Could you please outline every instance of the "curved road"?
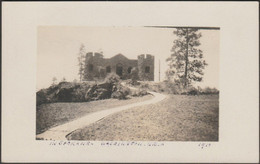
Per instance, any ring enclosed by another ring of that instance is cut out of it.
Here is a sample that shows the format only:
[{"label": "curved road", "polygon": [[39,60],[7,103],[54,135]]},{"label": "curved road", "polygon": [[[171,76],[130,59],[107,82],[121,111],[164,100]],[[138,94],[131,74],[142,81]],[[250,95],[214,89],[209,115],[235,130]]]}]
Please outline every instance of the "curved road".
[{"label": "curved road", "polygon": [[[166,98],[166,96],[162,94],[154,92],[148,92],[154,96],[152,99],[141,102],[130,104],[123,106],[112,108],[97,112],[92,113],[82,117],[76,120],[51,128],[48,130],[40,134],[36,135],[37,140],[38,139],[49,140],[67,140],[66,136],[72,132],[78,129],[85,127],[106,117],[117,112],[132,108],[134,107],[156,103]],[[132,89],[137,89],[132,87],[131,87],[127,86]]]}]

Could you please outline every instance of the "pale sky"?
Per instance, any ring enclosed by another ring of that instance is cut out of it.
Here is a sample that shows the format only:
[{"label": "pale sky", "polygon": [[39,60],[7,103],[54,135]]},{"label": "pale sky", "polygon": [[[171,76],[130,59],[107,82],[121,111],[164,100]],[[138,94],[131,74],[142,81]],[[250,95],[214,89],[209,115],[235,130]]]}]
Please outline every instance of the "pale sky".
[{"label": "pale sky", "polygon": [[[49,87],[52,82],[52,78],[56,77],[60,82],[64,76],[68,81],[72,81],[75,79],[79,80],[78,71],[77,53],[82,42],[85,46],[87,51],[97,51],[102,50],[105,58],[111,57],[119,53],[121,53],[130,59],[137,59],[137,56],[141,54],[151,54],[155,56],[155,81],[158,81],[159,59],[161,63],[161,82],[165,77],[165,71],[169,68],[166,62],[166,58],[170,56],[173,42],[176,37],[173,33],[174,29],[170,28],[132,27],[77,27],[55,26],[44,26],[38,27],[37,60],[37,90]],[[202,36],[200,40],[201,44],[200,48],[204,53],[204,57],[208,65],[204,71],[204,81],[194,84],[203,87],[210,86],[211,87],[219,88],[219,48],[220,34],[219,30],[201,30]]]}]

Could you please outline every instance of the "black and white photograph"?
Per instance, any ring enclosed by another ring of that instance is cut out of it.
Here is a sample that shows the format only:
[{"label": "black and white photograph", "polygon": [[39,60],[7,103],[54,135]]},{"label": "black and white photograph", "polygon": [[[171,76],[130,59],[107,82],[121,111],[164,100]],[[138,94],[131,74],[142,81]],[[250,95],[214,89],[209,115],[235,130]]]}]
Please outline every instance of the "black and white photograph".
[{"label": "black and white photograph", "polygon": [[118,141],[218,141],[219,113],[219,92],[218,88],[219,74],[219,38],[220,28],[216,27],[47,27],[38,27],[37,75],[36,136],[36,140],[79,140]]},{"label": "black and white photograph", "polygon": [[2,5],[1,34],[2,39],[1,60],[2,85],[1,96],[1,162],[6,163],[255,163],[259,162],[259,3],[253,2],[146,1],[131,2],[111,1],[63,1],[55,2],[49,1],[21,2],[3,1]]}]

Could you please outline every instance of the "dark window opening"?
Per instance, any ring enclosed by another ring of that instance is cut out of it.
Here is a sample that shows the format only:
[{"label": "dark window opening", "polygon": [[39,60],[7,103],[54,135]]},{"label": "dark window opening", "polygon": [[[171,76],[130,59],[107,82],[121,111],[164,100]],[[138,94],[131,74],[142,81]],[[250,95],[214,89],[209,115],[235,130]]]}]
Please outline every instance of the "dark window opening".
[{"label": "dark window opening", "polygon": [[122,64],[117,64],[116,69],[116,74],[120,76],[124,75],[123,74],[123,69]]},{"label": "dark window opening", "polygon": [[91,63],[89,66],[89,71],[93,71],[93,65]]},{"label": "dark window opening", "polygon": [[129,75],[131,73],[132,67],[129,67],[127,71],[128,71]]},{"label": "dark window opening", "polygon": [[145,73],[150,73],[150,67],[148,66],[146,67],[145,68]]},{"label": "dark window opening", "polygon": [[111,67],[109,66],[106,67],[106,72],[109,73],[111,72]]}]

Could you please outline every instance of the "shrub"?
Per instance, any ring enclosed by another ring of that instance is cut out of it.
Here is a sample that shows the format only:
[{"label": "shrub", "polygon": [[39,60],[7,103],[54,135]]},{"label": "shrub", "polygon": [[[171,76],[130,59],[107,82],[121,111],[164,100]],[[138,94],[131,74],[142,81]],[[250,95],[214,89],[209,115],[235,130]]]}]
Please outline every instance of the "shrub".
[{"label": "shrub", "polygon": [[219,91],[215,88],[213,88],[207,87],[203,89],[200,87],[194,88],[196,87],[190,86],[189,88],[185,89],[185,91],[180,94],[185,95],[193,95],[206,94],[204,95],[213,94],[219,94]]},{"label": "shrub", "polygon": [[126,87],[119,84],[120,85],[117,85],[115,90],[112,94],[111,96],[112,98],[123,99],[127,99],[127,98],[130,93],[130,89]]},{"label": "shrub", "polygon": [[37,105],[44,104],[44,103],[61,102],[78,102],[89,101],[85,99],[85,95],[89,88],[91,88],[93,85],[92,86],[86,83],[60,82],[59,84],[50,86],[49,88],[40,90],[36,94]]},{"label": "shrub", "polygon": [[153,83],[149,83],[151,84],[146,83],[142,83],[140,86],[141,89],[146,89],[157,92],[161,92],[171,94],[179,94],[183,91],[182,90],[179,86],[172,82],[164,81],[165,82]]},{"label": "shrub", "polygon": [[120,81],[120,77],[116,74],[115,73],[111,73],[107,75],[104,81],[106,83],[113,83],[114,84],[119,82]]},{"label": "shrub", "polygon": [[46,92],[47,91],[43,89],[39,91],[36,93],[36,104],[39,105],[43,104],[44,103],[48,102],[47,98],[46,94],[47,96]]},{"label": "shrub", "polygon": [[188,90],[187,95],[199,95],[200,93],[196,88],[192,88]]},{"label": "shrub", "polygon": [[131,73],[130,74],[131,80],[135,82],[139,79],[138,75],[138,71],[136,67],[135,67],[131,69]]},{"label": "shrub", "polygon": [[219,94],[219,90],[218,90],[215,88],[205,87],[207,88],[202,89],[202,94]]}]

